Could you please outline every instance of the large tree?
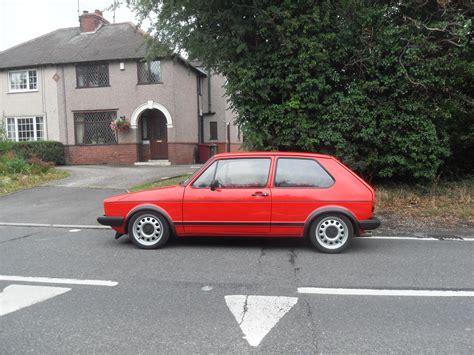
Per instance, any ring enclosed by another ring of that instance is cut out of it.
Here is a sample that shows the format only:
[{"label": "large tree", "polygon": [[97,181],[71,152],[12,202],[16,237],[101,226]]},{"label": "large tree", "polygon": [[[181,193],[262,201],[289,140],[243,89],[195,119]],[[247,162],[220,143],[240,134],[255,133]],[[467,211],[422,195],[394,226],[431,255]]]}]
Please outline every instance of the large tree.
[{"label": "large tree", "polygon": [[151,21],[153,38],[150,55],[162,55],[164,48],[173,52],[185,51],[191,59],[199,59],[208,67],[228,77],[227,92],[238,115],[238,124],[242,127],[247,146],[254,149],[319,151],[334,154],[366,177],[386,177],[426,179],[435,177],[443,167],[465,164],[464,169],[472,169],[472,159],[462,159],[473,148],[473,105],[474,69],[472,39],[472,24],[473,8],[470,1],[428,0],[371,1],[367,0],[236,0],[127,0],[128,4],[143,18]]}]

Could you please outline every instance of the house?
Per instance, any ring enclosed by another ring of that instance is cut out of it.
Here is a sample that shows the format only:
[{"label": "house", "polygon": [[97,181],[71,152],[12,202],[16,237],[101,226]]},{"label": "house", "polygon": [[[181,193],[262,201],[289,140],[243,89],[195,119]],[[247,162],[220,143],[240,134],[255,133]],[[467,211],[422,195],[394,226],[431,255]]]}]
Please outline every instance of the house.
[{"label": "house", "polygon": [[[197,161],[198,144],[209,143],[216,144],[218,152],[238,150],[241,142],[239,128],[233,124],[234,116],[229,107],[224,91],[225,78],[220,75],[210,73],[178,56],[145,61],[146,46],[144,42],[146,34],[131,23],[110,24],[97,9],[93,14],[86,11],[80,16],[80,27],[60,29],[0,52],[0,116],[6,124],[8,139],[17,141],[34,140],[57,140],[65,145],[66,161],[71,164],[127,164],[159,160],[176,164],[189,164]],[[117,132],[111,128],[111,121],[121,117],[129,121],[130,130]]]}]

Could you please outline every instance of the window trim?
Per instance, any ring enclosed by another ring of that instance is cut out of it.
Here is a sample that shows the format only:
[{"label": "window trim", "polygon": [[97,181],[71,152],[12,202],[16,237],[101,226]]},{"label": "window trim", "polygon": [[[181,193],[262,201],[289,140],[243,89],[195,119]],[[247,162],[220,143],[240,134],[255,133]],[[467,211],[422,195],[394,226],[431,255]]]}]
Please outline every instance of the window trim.
[{"label": "window trim", "polygon": [[[110,87],[110,76],[109,63],[107,62],[87,62],[85,63],[78,63],[75,65],[76,83],[76,89],[86,89],[97,88]],[[78,67],[89,67],[98,66],[100,65],[105,65],[107,69],[107,85],[89,86],[80,86],[79,83]]]},{"label": "window trim", "polygon": [[189,181],[187,186],[189,186],[194,189],[198,190],[209,189],[209,187],[194,187],[195,181],[210,167],[215,163],[217,163],[212,180],[214,181],[217,170],[218,165],[220,161],[229,160],[237,160],[264,159],[269,160],[270,164],[268,170],[267,178],[266,182],[264,186],[252,187],[221,187],[220,189],[224,190],[239,189],[257,189],[270,188],[269,184],[271,181],[270,177],[271,177],[273,161],[272,157],[236,157],[234,158],[227,158],[217,159],[212,161],[204,168],[200,174],[195,177],[192,181]]},{"label": "window trim", "polygon": [[115,145],[119,144],[118,136],[117,132],[114,132],[115,136],[116,137],[115,142],[110,143],[94,144],[78,143],[77,134],[77,126],[75,118],[75,114],[99,113],[102,112],[115,112],[115,113],[117,117],[118,109],[100,109],[98,110],[80,110],[72,111],[73,115],[74,137],[74,141],[75,145],[82,146],[104,146]]},{"label": "window trim", "polygon": [[[162,77],[162,62],[160,59],[156,59],[157,60],[147,61],[139,60],[135,63],[137,63],[136,67],[137,71],[137,85],[150,85],[163,84]],[[140,70],[139,68],[140,64],[150,64],[151,62],[155,62],[155,61],[159,62],[160,74],[159,81],[153,82],[141,82],[140,79]]]},{"label": "window trim", "polygon": [[[28,68],[26,69],[17,69],[8,71],[7,77],[8,79],[8,93],[20,93],[31,92],[35,92],[39,91],[38,87],[39,85],[38,74],[39,72],[37,68]],[[11,87],[11,83],[10,74],[13,73],[24,72],[26,71],[27,73],[27,77],[28,89],[12,89]],[[37,80],[36,83],[36,89],[29,89],[29,72],[31,71],[35,71]]]},{"label": "window trim", "polygon": [[[33,133],[34,139],[31,141],[43,141],[48,140],[47,136],[47,132],[46,115],[31,115],[27,116],[17,116],[13,117],[8,115],[5,120],[5,126],[8,140],[14,142],[22,142],[25,140],[19,141],[18,119],[33,119],[33,126],[34,128]],[[14,122],[15,135],[14,140],[10,140],[8,136],[8,120],[13,118]],[[36,127],[37,127],[37,118],[43,118],[43,136],[41,140],[38,140],[38,135]],[[25,141],[30,141],[29,139]]]},{"label": "window trim", "polygon": [[[336,182],[336,180],[333,176],[316,158],[302,157],[288,157],[280,156],[276,158],[276,159],[274,172],[272,182],[272,188],[285,189],[328,189],[334,186]],[[310,160],[314,162],[320,166],[328,175],[332,180],[332,184],[326,187],[306,186],[275,186],[277,172],[278,170],[278,163],[280,159],[306,160]]]}]

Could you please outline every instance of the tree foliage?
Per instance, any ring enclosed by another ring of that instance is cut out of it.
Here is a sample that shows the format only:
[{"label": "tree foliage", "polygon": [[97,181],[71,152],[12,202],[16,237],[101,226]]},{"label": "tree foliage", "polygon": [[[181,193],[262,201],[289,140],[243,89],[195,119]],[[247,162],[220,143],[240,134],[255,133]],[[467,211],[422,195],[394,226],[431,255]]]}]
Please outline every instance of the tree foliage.
[{"label": "tree foliage", "polygon": [[275,150],[317,151],[335,155],[367,178],[432,179],[441,172],[455,169],[472,172],[474,140],[473,116],[474,112],[474,72],[472,27],[473,7],[470,1],[430,0],[366,1],[360,0],[204,0],[127,0],[128,4],[143,18],[152,19],[153,54],[161,53],[165,47],[174,52],[186,51],[191,59],[197,58],[209,67],[227,76],[227,92],[238,115],[237,122],[243,130],[246,144],[252,149]]}]

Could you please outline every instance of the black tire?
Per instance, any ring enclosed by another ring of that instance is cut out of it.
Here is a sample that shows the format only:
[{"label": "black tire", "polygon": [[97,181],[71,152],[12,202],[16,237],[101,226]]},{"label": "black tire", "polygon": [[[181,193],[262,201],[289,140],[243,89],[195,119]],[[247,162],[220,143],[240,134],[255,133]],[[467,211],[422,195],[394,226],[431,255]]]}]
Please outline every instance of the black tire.
[{"label": "black tire", "polygon": [[166,219],[158,213],[151,211],[141,211],[132,216],[128,224],[128,235],[133,244],[142,249],[154,249],[159,248],[166,244],[170,237],[170,227]]},{"label": "black tire", "polygon": [[354,229],[350,220],[346,216],[335,213],[333,214],[327,214],[317,217],[312,223],[309,232],[309,239],[313,245],[315,247],[320,251],[326,253],[333,254],[341,252],[349,246],[352,240],[354,233]]}]

